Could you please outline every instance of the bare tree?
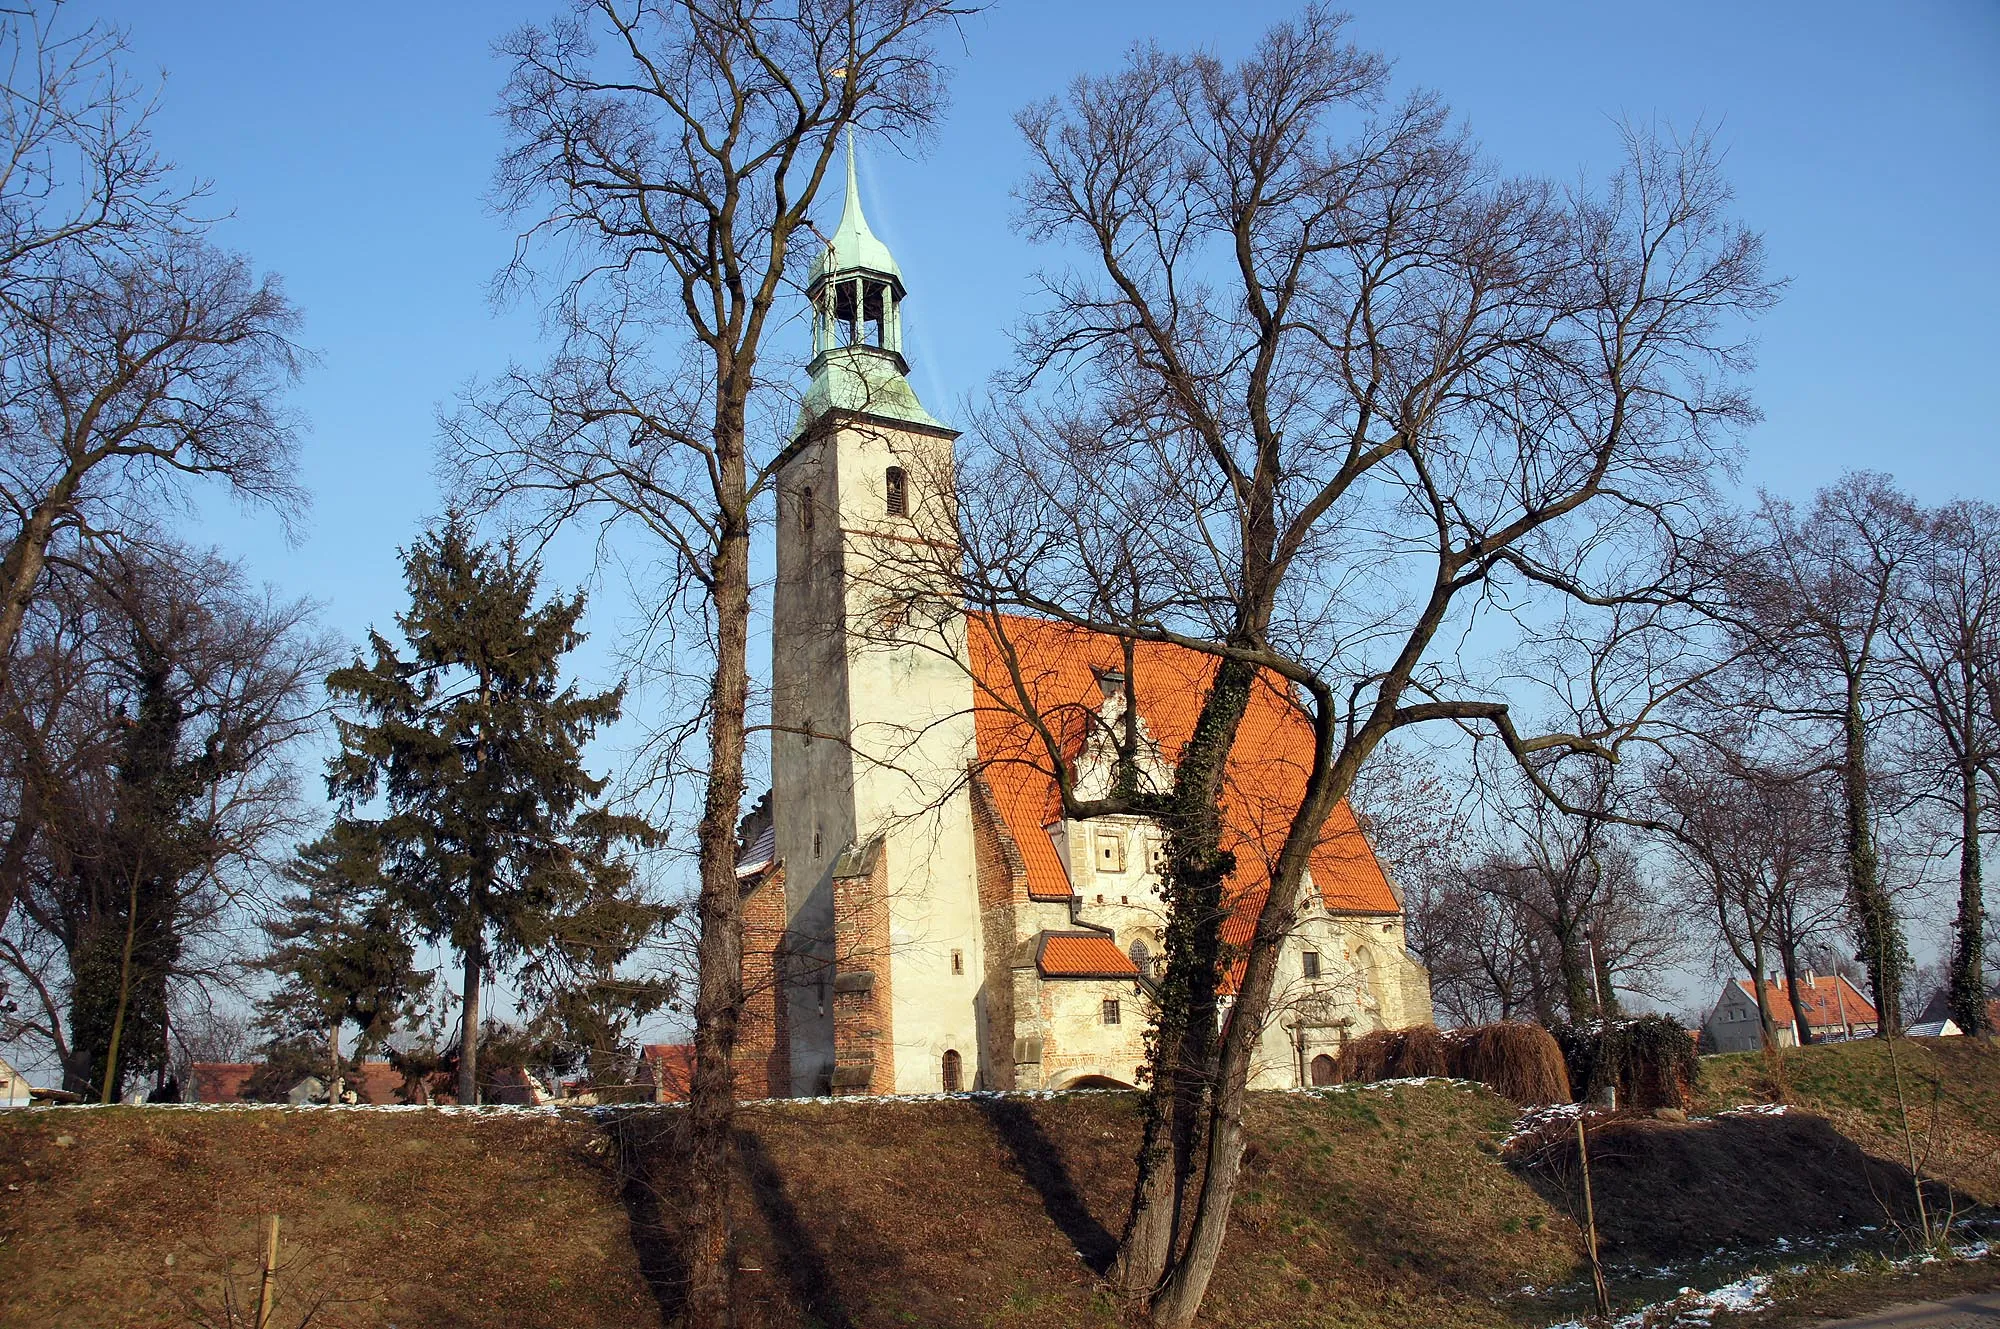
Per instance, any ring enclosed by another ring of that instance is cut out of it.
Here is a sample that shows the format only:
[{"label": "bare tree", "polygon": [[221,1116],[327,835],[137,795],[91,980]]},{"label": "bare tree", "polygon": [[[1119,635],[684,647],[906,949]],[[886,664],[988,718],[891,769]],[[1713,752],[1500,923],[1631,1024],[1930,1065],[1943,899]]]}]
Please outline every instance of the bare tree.
[{"label": "bare tree", "polygon": [[1900,1028],[1902,984],[1910,957],[1884,871],[1877,822],[1883,808],[1881,764],[1886,754],[1872,741],[1876,732],[1907,707],[1895,676],[1895,635],[1902,631],[1929,541],[1919,512],[1884,476],[1858,472],[1819,492],[1807,513],[1765,494],[1746,535],[1747,551],[1726,551],[1718,557],[1730,567],[1736,629],[1745,646],[1749,673],[1743,703],[1787,720],[1803,757],[1840,781],[1847,887],[1854,934],[1886,1038]]},{"label": "bare tree", "polygon": [[[0,13],[0,54],[10,73],[0,92],[0,387],[0,502],[12,522],[0,551],[0,682],[53,548],[113,534],[134,517],[134,505],[174,495],[188,477],[217,477],[244,499],[271,503],[289,514],[302,500],[291,479],[294,428],[275,402],[303,360],[291,337],[298,318],[273,279],[204,243],[199,186],[181,186],[151,139],[152,98],[123,74],[123,34],[100,24],[68,34],[59,5]],[[0,894],[0,921],[11,900]]]},{"label": "bare tree", "polygon": [[[1498,740],[1522,761],[1559,751],[1610,759],[1703,647],[1678,635],[1686,569],[1673,555],[1732,429],[1752,416],[1732,380],[1744,361],[1733,323],[1773,299],[1756,237],[1732,223],[1710,145],[1628,136],[1629,166],[1605,188],[1568,190],[1494,173],[1433,98],[1386,103],[1384,62],[1342,41],[1342,19],[1317,7],[1268,33],[1241,64],[1141,49],[1117,75],[1087,79],[1019,116],[1034,163],[1020,198],[1030,238],[1075,243],[1084,269],[1045,277],[1046,310],[1024,330],[1022,390],[1044,389],[988,422],[992,456],[962,477],[969,592],[1005,662],[1008,605],[1136,641],[1172,642],[1218,660],[1194,733],[1163,796],[1123,779],[1104,798],[1080,796],[1056,727],[1040,729],[1068,818],[1139,812],[1164,822],[1170,917],[1153,1083],[1135,1193],[1114,1277],[1162,1325],[1187,1325],[1198,1310],[1226,1228],[1240,1160],[1243,1090],[1307,866],[1328,817],[1379,744],[1399,727],[1438,721]],[[1287,696],[1312,734],[1312,764],[1240,963],[1228,1029],[1211,1042],[1224,889],[1233,865],[1220,848],[1217,797],[1248,695],[1262,686]],[[1568,642],[1579,688],[1546,698],[1562,725],[1534,734],[1495,679],[1521,682],[1466,646],[1490,625],[1540,653]],[[1003,703],[1033,710],[1030,688]]]},{"label": "bare tree", "polygon": [[1937,773],[1925,793],[1957,816],[1959,898],[1947,988],[1952,1017],[1970,1037],[1988,1032],[1984,971],[1986,954],[1981,839],[2000,755],[2000,718],[1991,707],[2000,683],[2000,509],[1989,503],[1959,502],[1926,514],[1929,541],[1913,578],[1910,610],[1890,624],[1909,708],[1915,720],[1915,766]]},{"label": "bare tree", "polygon": [[294,748],[317,726],[316,684],[330,657],[304,605],[276,603],[244,587],[240,571],[212,556],[167,543],[159,555],[139,547],[100,555],[84,566],[64,567],[29,619],[5,705],[5,794],[19,825],[33,825],[6,864],[20,907],[0,934],[0,959],[34,995],[41,1012],[30,1030],[62,1062],[66,1087],[113,1098],[135,1069],[164,1072],[170,1056],[169,1014],[190,985],[227,985],[237,970],[236,934],[277,847],[299,825]]},{"label": "bare tree", "polygon": [[[1827,921],[1827,886],[1839,880],[1837,816],[1809,776],[1761,764],[1745,754],[1740,730],[1722,750],[1705,747],[1687,758],[1660,767],[1653,780],[1670,846],[1684,870],[1689,903],[1712,912],[1718,941],[1752,982],[1764,1048],[1775,1048],[1780,1040],[1769,994],[1773,954],[1782,961],[1788,990],[1798,992],[1801,950],[1816,925]],[[1804,1013],[1799,1014],[1799,1039],[1811,1041]]]},{"label": "bare tree", "polygon": [[545,367],[512,370],[478,389],[444,425],[444,464],[466,501],[479,510],[506,506],[546,533],[574,520],[641,531],[658,553],[647,605],[657,666],[693,694],[657,729],[656,766],[668,781],[696,783],[699,947],[691,1121],[688,1323],[722,1325],[731,1320],[728,1194],[733,1052],[742,996],[742,922],[734,853],[750,725],[751,531],[777,472],[803,441],[790,432],[789,399],[765,369],[782,345],[780,299],[798,286],[801,238],[846,129],[860,126],[889,141],[921,137],[943,105],[943,73],[929,42],[962,9],[934,0],[597,0],[500,43],[511,74],[501,102],[512,142],[499,168],[499,202],[528,225],[510,279],[555,278],[546,311],[561,343]]}]

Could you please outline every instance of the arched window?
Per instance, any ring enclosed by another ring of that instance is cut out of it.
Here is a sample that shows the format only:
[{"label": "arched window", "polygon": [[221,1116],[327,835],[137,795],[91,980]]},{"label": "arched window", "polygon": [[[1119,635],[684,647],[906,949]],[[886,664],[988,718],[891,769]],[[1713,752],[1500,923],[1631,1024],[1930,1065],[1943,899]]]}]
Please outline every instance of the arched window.
[{"label": "arched window", "polygon": [[813,529],[814,519],[814,490],[810,485],[802,488],[800,496],[799,522],[802,530],[809,532]]},{"label": "arched window", "polygon": [[886,470],[886,510],[889,515],[902,516],[907,514],[908,501],[906,476],[903,468],[891,466]]},{"label": "arched window", "polygon": [[1313,1086],[1330,1086],[1337,1082],[1337,1065],[1334,1058],[1327,1054],[1321,1054],[1314,1057],[1310,1064],[1310,1081]]},{"label": "arched window", "polygon": [[1135,938],[1128,949],[1128,955],[1142,976],[1151,976],[1151,957],[1150,950],[1143,938]]},{"label": "arched window", "polygon": [[962,1060],[959,1052],[955,1049],[944,1052],[942,1060],[942,1086],[944,1092],[953,1093],[962,1091]]}]

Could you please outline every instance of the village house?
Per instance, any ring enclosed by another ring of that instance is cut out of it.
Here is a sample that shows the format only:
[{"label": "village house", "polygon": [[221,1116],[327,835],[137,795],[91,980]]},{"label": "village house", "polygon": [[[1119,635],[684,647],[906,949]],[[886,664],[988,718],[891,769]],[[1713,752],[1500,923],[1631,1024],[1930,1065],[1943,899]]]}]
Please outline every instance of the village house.
[{"label": "village house", "polygon": [[[953,431],[918,402],[902,351],[903,274],[863,216],[850,157],[844,217],[810,272],[814,357],[790,459],[779,475],[774,609],[772,789],[741,829],[747,996],[735,1074],[743,1097],[1134,1085],[1140,1077],[1163,922],[1161,829],[1143,817],[1066,820],[1042,732],[1054,733],[1085,797],[1108,788],[1129,696],[1136,709],[1141,784],[1165,790],[1214,670],[1214,657],[1171,645],[1139,643],[1129,667],[1120,641],[1047,620],[966,613],[953,588]],[[1402,900],[1345,803],[1322,830],[1252,1076],[1255,1087],[1330,1083],[1344,1041],[1368,1030],[1430,1021],[1429,978],[1406,947]],[[1258,683],[1228,766],[1225,845],[1237,855],[1226,939],[1245,943],[1311,764],[1311,731],[1281,684],[1267,677]]]},{"label": "village house", "polygon": [[32,1098],[29,1082],[4,1059],[0,1059],[0,1108],[25,1107],[30,1105]]},{"label": "village house", "polygon": [[[1774,973],[1764,988],[1780,1047],[1800,1046],[1800,1022],[1803,1018],[1814,1043],[1874,1035],[1879,1018],[1873,1006],[1845,977],[1808,975],[1795,989]],[[1757,1051],[1762,1045],[1756,994],[1747,978],[1728,983],[1703,1026],[1716,1052]]]}]

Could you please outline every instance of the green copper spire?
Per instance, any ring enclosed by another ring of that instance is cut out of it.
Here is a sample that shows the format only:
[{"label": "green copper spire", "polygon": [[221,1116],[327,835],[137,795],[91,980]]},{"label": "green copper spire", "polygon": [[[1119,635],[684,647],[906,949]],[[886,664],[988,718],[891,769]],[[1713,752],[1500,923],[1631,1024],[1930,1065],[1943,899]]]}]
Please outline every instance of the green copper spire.
[{"label": "green copper spire", "polygon": [[804,398],[795,436],[832,410],[868,415],[934,428],[944,427],[923,408],[907,378],[908,365],[902,354],[901,306],[905,293],[901,272],[887,246],[869,229],[860,201],[852,130],[847,143],[846,194],[842,218],[826,248],[812,263],[807,293],[814,309],[812,381]]}]

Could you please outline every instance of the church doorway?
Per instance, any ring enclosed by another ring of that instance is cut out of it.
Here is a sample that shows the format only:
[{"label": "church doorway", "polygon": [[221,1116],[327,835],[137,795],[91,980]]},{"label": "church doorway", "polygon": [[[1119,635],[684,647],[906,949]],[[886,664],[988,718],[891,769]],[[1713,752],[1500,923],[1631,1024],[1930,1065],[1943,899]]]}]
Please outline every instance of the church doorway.
[{"label": "church doorway", "polygon": [[1324,1053],[1314,1057],[1310,1064],[1310,1081],[1313,1086],[1319,1087],[1330,1086],[1337,1083],[1337,1064],[1332,1056]]}]

